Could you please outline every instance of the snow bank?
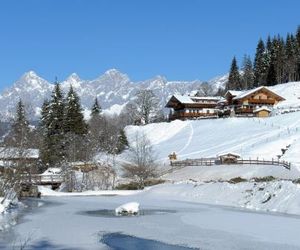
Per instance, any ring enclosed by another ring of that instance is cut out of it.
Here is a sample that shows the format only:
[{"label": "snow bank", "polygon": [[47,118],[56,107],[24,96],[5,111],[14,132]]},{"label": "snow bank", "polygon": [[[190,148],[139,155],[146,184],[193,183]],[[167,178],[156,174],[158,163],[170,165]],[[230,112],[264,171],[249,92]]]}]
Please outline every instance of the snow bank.
[{"label": "snow bank", "polygon": [[8,205],[8,204],[6,201],[3,205],[2,203],[3,197],[0,197],[0,214],[4,212],[6,209]]},{"label": "snow bank", "polygon": [[261,177],[272,176],[276,178],[283,179],[296,179],[300,178],[300,174],[299,170],[295,167],[289,170],[280,166],[276,166],[252,165],[216,165],[214,166],[191,166],[176,170],[171,173],[165,174],[162,178],[166,180],[178,182],[179,181],[193,180],[198,182],[201,181],[216,181],[221,180],[226,181],[236,177],[240,177],[246,179],[251,179],[255,177]]},{"label": "snow bank", "polygon": [[145,195],[152,197],[160,198],[164,200],[176,200],[194,202],[216,205],[220,205],[243,208],[254,210],[268,211],[295,214],[300,215],[300,185],[292,183],[291,181],[282,181],[258,182],[242,182],[234,184],[226,182],[212,182],[208,183],[200,182],[184,182],[173,184],[162,184],[149,189]]},{"label": "snow bank", "polygon": [[137,194],[138,193],[142,191],[137,190],[108,190],[94,191],[74,192],[61,192],[55,191],[50,188],[43,186],[39,186],[38,188],[41,193],[42,196],[105,196],[105,195],[109,196],[120,195],[120,196]]},{"label": "snow bank", "polygon": [[140,204],[136,202],[129,202],[131,203],[127,203],[120,206],[115,209],[115,213],[118,215],[126,215],[124,214],[134,215],[139,213],[139,208]]}]

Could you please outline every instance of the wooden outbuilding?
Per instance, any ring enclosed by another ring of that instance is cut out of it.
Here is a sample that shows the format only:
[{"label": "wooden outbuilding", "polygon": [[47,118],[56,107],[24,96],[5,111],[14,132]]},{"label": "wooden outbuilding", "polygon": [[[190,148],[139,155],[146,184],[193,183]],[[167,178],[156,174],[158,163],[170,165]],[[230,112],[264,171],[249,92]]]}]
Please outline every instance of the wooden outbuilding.
[{"label": "wooden outbuilding", "polygon": [[233,164],[237,163],[237,160],[242,157],[238,154],[234,153],[224,153],[226,154],[222,154],[218,155],[219,160],[221,164]]},{"label": "wooden outbuilding", "polygon": [[255,109],[253,112],[256,117],[261,117],[261,118],[265,117],[269,117],[271,112],[271,110],[269,108],[265,107],[260,107],[262,108]]}]

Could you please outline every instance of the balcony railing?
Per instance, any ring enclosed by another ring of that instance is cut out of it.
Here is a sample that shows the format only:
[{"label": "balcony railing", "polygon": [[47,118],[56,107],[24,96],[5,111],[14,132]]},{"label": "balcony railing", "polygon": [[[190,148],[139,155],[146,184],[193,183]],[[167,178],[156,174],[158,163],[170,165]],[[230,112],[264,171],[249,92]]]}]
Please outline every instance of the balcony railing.
[{"label": "balcony railing", "polygon": [[202,117],[210,117],[217,116],[217,115],[216,111],[215,113],[201,113],[191,112],[187,113],[183,112],[180,112],[176,113],[169,115],[169,120],[182,119],[192,119]]},{"label": "balcony railing", "polygon": [[275,103],[275,101],[271,99],[256,99],[252,98],[248,100],[248,103],[251,104],[256,103],[254,104],[259,104],[274,105]]}]

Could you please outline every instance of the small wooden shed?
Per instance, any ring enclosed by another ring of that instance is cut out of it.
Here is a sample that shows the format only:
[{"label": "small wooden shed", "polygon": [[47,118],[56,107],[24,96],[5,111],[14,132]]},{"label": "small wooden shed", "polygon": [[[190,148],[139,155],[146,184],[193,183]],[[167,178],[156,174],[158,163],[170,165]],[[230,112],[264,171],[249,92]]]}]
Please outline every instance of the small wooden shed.
[{"label": "small wooden shed", "polygon": [[253,113],[254,113],[256,117],[269,117],[271,112],[271,110],[269,108],[265,107],[261,107],[259,108],[254,110]]},{"label": "small wooden shed", "polygon": [[222,154],[218,155],[219,161],[220,159],[221,164],[236,164],[238,159],[242,157],[238,154],[234,153],[224,153],[226,154]]},{"label": "small wooden shed", "polygon": [[172,153],[168,155],[170,161],[177,160],[177,156],[175,152]]}]

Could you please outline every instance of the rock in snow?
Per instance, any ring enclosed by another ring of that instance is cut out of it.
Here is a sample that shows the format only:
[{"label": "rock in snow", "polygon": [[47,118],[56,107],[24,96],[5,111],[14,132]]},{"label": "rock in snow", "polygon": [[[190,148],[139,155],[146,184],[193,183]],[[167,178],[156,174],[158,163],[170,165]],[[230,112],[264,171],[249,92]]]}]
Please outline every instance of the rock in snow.
[{"label": "rock in snow", "polygon": [[136,202],[129,202],[131,203],[127,203],[120,206],[115,209],[116,216],[117,215],[135,215],[139,213],[139,208],[140,204]]}]

